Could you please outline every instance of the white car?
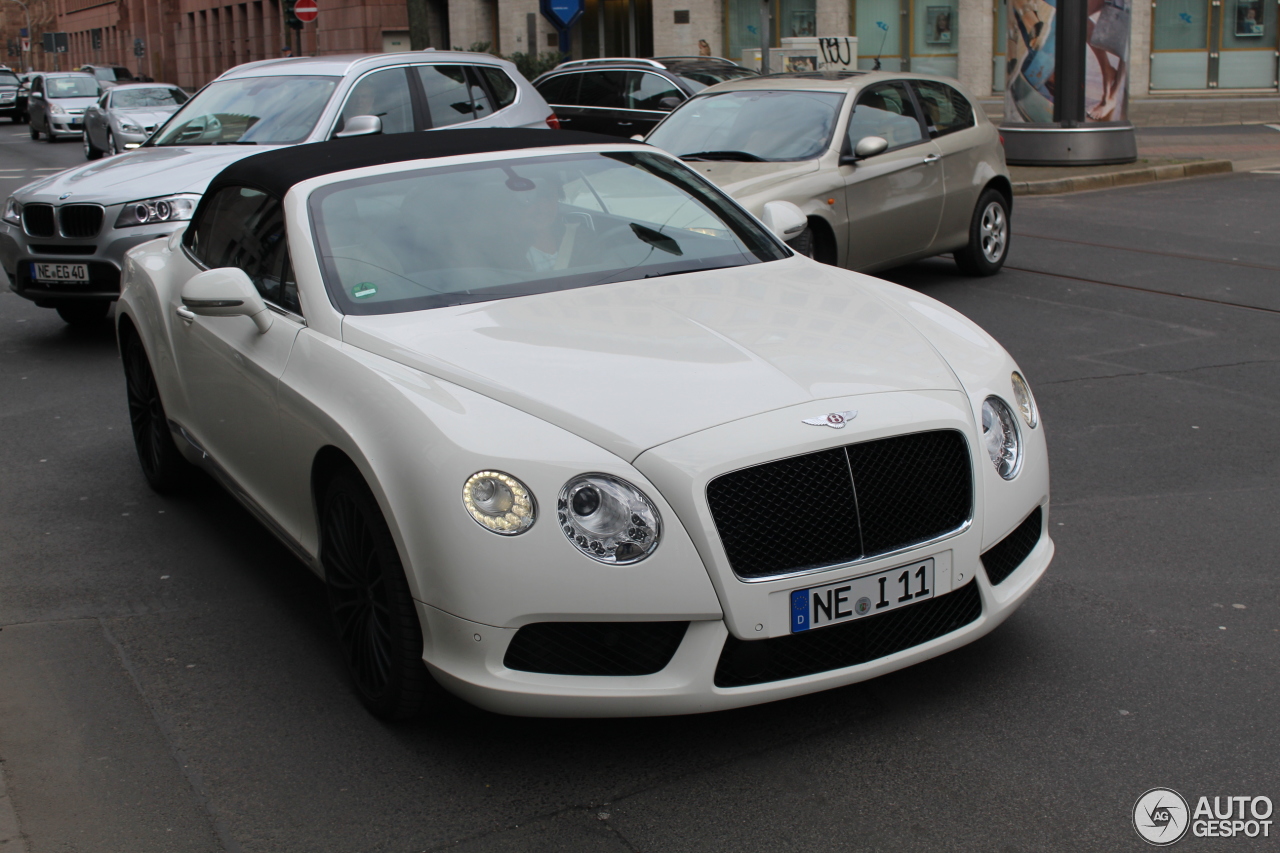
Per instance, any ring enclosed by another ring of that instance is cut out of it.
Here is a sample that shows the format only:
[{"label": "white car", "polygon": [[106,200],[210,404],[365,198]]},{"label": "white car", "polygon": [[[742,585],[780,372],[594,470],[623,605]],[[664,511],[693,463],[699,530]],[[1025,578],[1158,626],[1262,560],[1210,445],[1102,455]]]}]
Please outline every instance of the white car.
[{"label": "white car", "polygon": [[765,226],[675,158],[649,146],[567,131],[463,130],[452,133],[334,141],[249,156],[215,176],[186,230],[129,251],[117,319],[134,434],[145,477],[161,492],[178,487],[191,462],[206,467],[327,583],[333,618],[357,694],[374,714],[393,719],[415,714],[432,698],[432,680],[482,708],[530,716],[622,716],[702,712],[774,700],[861,681],[955,649],[991,631],[1025,599],[1051,562],[1047,450],[1035,403],[1012,357],[962,315],[919,293],[795,255],[779,238],[804,224],[798,210],[781,202],[764,209]]}]

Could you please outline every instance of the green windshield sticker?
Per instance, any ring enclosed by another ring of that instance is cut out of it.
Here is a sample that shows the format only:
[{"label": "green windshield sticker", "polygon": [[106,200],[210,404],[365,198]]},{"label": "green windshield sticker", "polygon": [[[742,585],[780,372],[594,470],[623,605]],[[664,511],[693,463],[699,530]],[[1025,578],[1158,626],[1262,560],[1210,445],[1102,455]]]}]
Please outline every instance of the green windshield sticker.
[{"label": "green windshield sticker", "polygon": [[377,292],[377,287],[372,283],[368,282],[364,282],[353,286],[352,292],[353,297],[359,299],[375,295]]}]

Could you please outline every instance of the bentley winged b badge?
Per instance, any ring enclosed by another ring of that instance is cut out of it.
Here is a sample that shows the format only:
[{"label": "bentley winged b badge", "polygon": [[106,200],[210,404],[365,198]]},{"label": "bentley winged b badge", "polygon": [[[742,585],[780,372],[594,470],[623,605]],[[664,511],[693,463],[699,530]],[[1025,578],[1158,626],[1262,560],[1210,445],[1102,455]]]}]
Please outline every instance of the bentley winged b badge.
[{"label": "bentley winged b badge", "polygon": [[855,418],[858,413],[855,409],[850,411],[828,413],[824,416],[806,419],[802,420],[805,424],[821,426],[828,426],[834,429],[842,429],[847,422]]}]

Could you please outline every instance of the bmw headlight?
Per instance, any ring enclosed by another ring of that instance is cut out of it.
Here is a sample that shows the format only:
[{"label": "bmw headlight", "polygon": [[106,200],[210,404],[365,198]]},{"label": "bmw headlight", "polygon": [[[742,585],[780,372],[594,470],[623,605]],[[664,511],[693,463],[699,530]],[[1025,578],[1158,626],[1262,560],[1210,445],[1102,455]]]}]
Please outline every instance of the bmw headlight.
[{"label": "bmw headlight", "polygon": [[522,482],[507,474],[496,471],[481,471],[468,478],[463,487],[463,504],[473,519],[484,528],[502,535],[516,535],[532,527],[536,517],[536,507],[532,494]]},{"label": "bmw headlight", "polygon": [[120,127],[122,131],[132,133],[141,133],[143,128],[133,123],[126,121],[120,121]]},{"label": "bmw headlight", "polygon": [[602,563],[618,565],[632,564],[643,560],[655,550],[661,537],[661,519],[657,509],[644,493],[629,482],[607,474],[594,473],[580,475],[567,482],[559,493],[557,504],[557,518],[564,534],[584,554]]},{"label": "bmw headlight", "polygon": [[201,196],[192,194],[183,194],[142,200],[125,204],[115,224],[116,229],[146,224],[153,224],[165,222],[190,220]]},{"label": "bmw headlight", "polygon": [[1011,374],[1011,380],[1015,402],[1019,412],[1029,427],[1033,429],[1038,425],[1038,412],[1035,402],[1028,385],[1020,373],[1016,371]]},{"label": "bmw headlight", "polygon": [[1019,472],[1021,460],[1021,443],[1020,436],[1013,413],[1003,401],[993,395],[985,400],[982,407],[982,436],[984,445],[993,464],[1002,478],[1011,480]]},{"label": "bmw headlight", "polygon": [[3,214],[4,221],[14,225],[21,225],[21,212],[22,208],[21,204],[17,202],[15,198],[11,196],[6,201]]}]

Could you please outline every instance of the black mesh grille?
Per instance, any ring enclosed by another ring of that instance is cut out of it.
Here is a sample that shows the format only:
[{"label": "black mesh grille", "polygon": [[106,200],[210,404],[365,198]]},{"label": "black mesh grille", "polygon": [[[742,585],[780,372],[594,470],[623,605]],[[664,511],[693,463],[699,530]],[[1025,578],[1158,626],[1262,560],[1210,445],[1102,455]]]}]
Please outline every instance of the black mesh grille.
[{"label": "black mesh grille", "polygon": [[515,670],[562,675],[633,676],[656,673],[668,664],[678,648],[688,627],[688,622],[549,623],[530,624],[520,629],[509,646],[504,659],[504,666]]},{"label": "black mesh grille", "polygon": [[733,570],[741,577],[758,578],[853,561],[933,539],[961,527],[972,514],[972,478],[967,444],[962,434],[951,429],[893,437],[789,458],[722,475],[707,485],[708,503]]},{"label": "black mesh grille", "polygon": [[989,579],[993,585],[1001,583],[1021,565],[1040,540],[1042,533],[1042,510],[1038,506],[1023,522],[1002,540],[980,556]]},{"label": "black mesh grille", "polygon": [[42,204],[28,204],[22,208],[22,218],[27,235],[37,237],[52,237],[56,232],[52,205]]},{"label": "black mesh grille", "polygon": [[741,576],[752,577],[848,561],[861,553],[856,502],[844,448],[838,448],[763,464],[716,478],[708,485],[708,498],[717,528],[735,572]]},{"label": "black mesh grille", "polygon": [[959,590],[884,613],[840,624],[767,640],[743,641],[731,635],[726,641],[716,669],[715,684],[719,687],[734,687],[778,681],[866,663],[943,636],[976,620],[982,613],[981,597],[976,583],[972,581]]},{"label": "black mesh grille", "polygon": [[67,205],[60,208],[59,215],[63,236],[70,238],[88,238],[96,236],[100,230],[104,214],[104,209],[96,205]]}]

